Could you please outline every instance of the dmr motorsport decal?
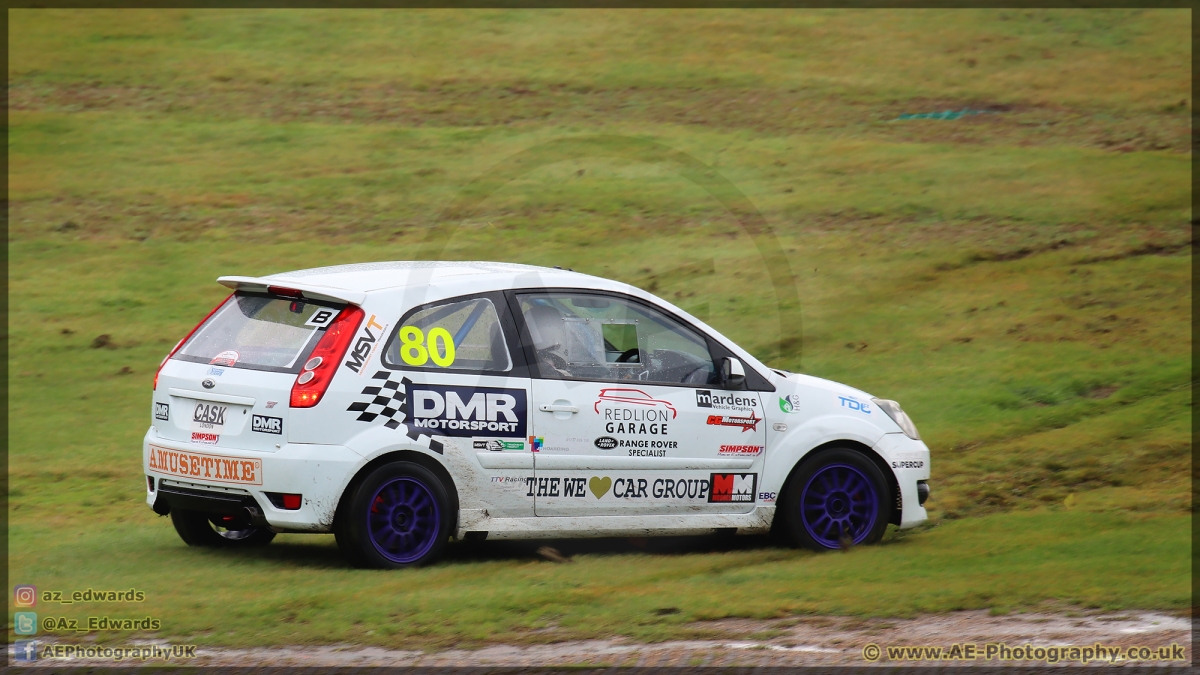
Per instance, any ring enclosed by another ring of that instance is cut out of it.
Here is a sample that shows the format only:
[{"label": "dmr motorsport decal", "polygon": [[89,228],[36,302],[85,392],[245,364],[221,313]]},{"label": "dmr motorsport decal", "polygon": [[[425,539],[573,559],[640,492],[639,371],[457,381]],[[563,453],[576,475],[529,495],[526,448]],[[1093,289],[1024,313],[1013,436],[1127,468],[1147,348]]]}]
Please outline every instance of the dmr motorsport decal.
[{"label": "dmr motorsport decal", "polygon": [[[376,322],[376,315],[372,315],[362,329],[362,334],[358,336],[348,354],[348,359],[342,364],[356,373],[362,374],[362,369],[370,360],[371,356],[378,345],[386,330],[386,325],[382,325]],[[372,332],[372,327],[378,330]]]},{"label": "dmr motorsport decal", "polygon": [[169,404],[160,402],[154,402],[154,416],[156,419],[165,421],[170,419],[169,410]]},{"label": "dmr motorsport decal", "polygon": [[728,410],[746,412],[758,409],[758,399],[756,395],[750,395],[739,392],[724,393],[719,391],[715,393],[710,390],[696,390],[696,405],[700,408],[708,408],[718,410]]},{"label": "dmr motorsport decal", "polygon": [[709,503],[753,503],[755,499],[756,474],[737,473],[721,474],[713,473],[711,477],[712,488],[708,498]]},{"label": "dmr motorsport decal", "polygon": [[763,419],[758,417],[752,412],[749,417],[742,416],[722,415],[711,415],[707,417],[706,425],[722,426],[741,427],[743,432],[747,431],[756,430],[758,423]]},{"label": "dmr motorsport decal", "polygon": [[272,434],[282,434],[282,418],[266,416],[256,414],[252,416],[252,431],[256,432]]},{"label": "dmr motorsport decal", "polygon": [[409,426],[426,433],[448,436],[469,437],[484,435],[506,438],[526,438],[527,402],[525,389],[473,387],[426,384],[410,384],[404,408]]},{"label": "dmr motorsport decal", "polygon": [[381,417],[388,419],[382,426],[395,430],[400,430],[408,437],[434,452],[443,454],[443,444],[432,439],[431,434],[425,434],[423,439],[420,432],[403,423],[407,414],[403,411],[406,401],[406,391],[414,384],[405,376],[398,381],[392,379],[393,371],[380,370],[372,376],[372,384],[362,389],[362,395],[367,396],[369,400],[354,402],[346,410],[360,413],[355,421],[370,423]]}]

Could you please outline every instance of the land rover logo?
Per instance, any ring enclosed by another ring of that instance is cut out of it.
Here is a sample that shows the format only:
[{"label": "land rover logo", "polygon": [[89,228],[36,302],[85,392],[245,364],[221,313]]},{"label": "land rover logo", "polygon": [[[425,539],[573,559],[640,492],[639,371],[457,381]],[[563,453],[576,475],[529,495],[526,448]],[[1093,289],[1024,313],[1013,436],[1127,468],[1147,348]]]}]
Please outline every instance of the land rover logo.
[{"label": "land rover logo", "polygon": [[612,437],[604,436],[596,439],[594,443],[597,448],[602,449],[612,449],[617,447],[618,443],[616,439]]},{"label": "land rover logo", "polygon": [[215,382],[211,379],[206,379],[202,381],[202,386],[207,389],[211,389],[215,387]]}]

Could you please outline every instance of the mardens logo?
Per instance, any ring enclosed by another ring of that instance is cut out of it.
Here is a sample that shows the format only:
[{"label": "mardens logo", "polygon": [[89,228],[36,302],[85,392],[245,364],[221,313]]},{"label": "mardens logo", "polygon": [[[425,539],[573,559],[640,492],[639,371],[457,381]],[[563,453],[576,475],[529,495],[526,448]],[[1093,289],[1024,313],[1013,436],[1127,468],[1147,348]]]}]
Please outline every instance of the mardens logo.
[{"label": "mardens logo", "polygon": [[705,408],[735,410],[748,410],[757,407],[758,401],[756,396],[750,396],[734,394],[714,393],[709,390],[696,390],[696,407]]}]

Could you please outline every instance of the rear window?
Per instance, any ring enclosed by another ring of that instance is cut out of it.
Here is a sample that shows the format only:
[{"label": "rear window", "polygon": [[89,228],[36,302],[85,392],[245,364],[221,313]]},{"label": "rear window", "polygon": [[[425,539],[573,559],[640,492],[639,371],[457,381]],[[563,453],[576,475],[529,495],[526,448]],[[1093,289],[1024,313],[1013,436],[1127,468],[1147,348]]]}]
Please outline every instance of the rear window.
[{"label": "rear window", "polygon": [[233,296],[207,321],[175,355],[177,359],[220,366],[288,372],[298,370],[340,308],[324,304],[256,294],[238,293]]}]

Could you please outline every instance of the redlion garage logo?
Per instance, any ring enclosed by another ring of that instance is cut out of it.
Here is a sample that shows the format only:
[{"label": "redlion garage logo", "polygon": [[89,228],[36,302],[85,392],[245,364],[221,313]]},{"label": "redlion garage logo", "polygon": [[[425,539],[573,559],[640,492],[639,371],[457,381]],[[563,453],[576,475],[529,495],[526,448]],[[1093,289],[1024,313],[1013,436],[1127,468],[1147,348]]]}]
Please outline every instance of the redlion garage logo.
[{"label": "redlion garage logo", "polygon": [[493,388],[450,386],[412,383],[409,388],[405,406],[406,422],[413,430],[430,435],[462,437],[487,436],[518,438],[526,438],[527,400],[525,390]]},{"label": "redlion garage logo", "polygon": [[710,478],[711,484],[708,502],[713,503],[753,503],[755,499],[756,474],[742,474],[738,473],[728,474],[713,473]]}]

